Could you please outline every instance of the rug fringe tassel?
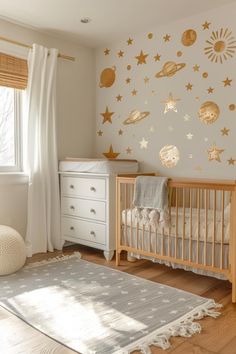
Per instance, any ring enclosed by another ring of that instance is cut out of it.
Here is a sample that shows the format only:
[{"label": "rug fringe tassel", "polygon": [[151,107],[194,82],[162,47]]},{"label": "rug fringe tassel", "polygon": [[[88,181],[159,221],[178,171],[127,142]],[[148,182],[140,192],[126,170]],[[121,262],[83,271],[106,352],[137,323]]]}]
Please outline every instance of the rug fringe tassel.
[{"label": "rug fringe tassel", "polygon": [[24,265],[24,269],[30,269],[39,266],[51,263],[55,263],[55,262],[67,260],[72,258],[76,257],[80,259],[81,259],[81,255],[80,252],[74,252],[73,254],[69,255],[65,255],[59,256],[45,260],[30,263],[25,266]]},{"label": "rug fringe tassel", "polygon": [[201,332],[201,325],[194,321],[208,316],[216,318],[220,315],[220,312],[216,311],[217,308],[221,308],[222,306],[221,304],[217,304],[213,299],[200,308],[185,317],[185,319],[180,320],[180,322],[165,328],[164,332],[160,333],[160,330],[156,334],[154,333],[144,340],[134,344],[135,347],[131,348],[127,350],[123,350],[118,354],[129,354],[136,350],[140,350],[142,354],[152,354],[149,346],[153,345],[161,348],[165,350],[171,348],[170,338],[176,336],[186,337],[190,337],[195,334]]}]

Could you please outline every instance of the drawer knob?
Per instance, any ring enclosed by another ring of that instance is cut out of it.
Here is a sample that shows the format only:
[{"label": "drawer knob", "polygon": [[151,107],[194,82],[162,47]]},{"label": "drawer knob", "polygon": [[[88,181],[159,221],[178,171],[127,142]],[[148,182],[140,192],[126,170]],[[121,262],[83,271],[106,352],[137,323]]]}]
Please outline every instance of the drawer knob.
[{"label": "drawer knob", "polygon": [[90,191],[91,191],[95,192],[96,190],[96,188],[92,186],[90,187]]},{"label": "drawer knob", "polygon": [[90,235],[95,236],[95,232],[94,231],[90,231]]},{"label": "drawer knob", "polygon": [[96,213],[95,209],[91,208],[90,210],[90,214],[91,213],[97,214]]},{"label": "drawer knob", "polygon": [[76,208],[72,205],[71,204],[70,209],[74,210]]},{"label": "drawer knob", "polygon": [[71,225],[70,230],[74,230],[74,227],[72,226]]},{"label": "drawer knob", "polygon": [[72,189],[74,189],[74,185],[71,184],[70,187]]}]

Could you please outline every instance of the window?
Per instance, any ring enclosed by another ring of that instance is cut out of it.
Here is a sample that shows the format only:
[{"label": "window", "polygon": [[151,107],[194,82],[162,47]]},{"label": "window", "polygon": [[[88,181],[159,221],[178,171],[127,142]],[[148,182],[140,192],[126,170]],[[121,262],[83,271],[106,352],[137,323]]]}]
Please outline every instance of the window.
[{"label": "window", "polygon": [[27,61],[24,59],[12,56],[4,53],[0,53],[0,172],[6,172],[21,171],[22,169],[22,123],[23,123],[22,119],[23,115],[21,109],[21,101],[23,98],[23,94],[24,90],[27,86],[28,74],[28,70]]},{"label": "window", "polygon": [[0,172],[21,171],[21,136],[20,107],[21,91],[10,87],[0,86]]}]

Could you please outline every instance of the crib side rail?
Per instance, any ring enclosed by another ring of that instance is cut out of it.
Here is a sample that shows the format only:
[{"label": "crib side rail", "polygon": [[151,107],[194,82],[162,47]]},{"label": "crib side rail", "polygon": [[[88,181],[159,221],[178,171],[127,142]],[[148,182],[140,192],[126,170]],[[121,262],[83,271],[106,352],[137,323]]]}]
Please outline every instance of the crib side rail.
[{"label": "crib side rail", "polygon": [[[135,180],[133,176],[117,176],[117,266],[120,262],[120,254],[122,250],[146,256],[213,272],[225,274],[231,282],[236,281],[236,216],[236,186],[235,181],[229,181],[225,180],[221,181],[177,178],[169,180],[168,185],[169,190],[174,191],[170,205],[170,214],[172,219],[170,223],[174,222],[174,234],[172,228],[153,231],[150,226],[140,226],[137,221],[134,225],[132,218],[132,213],[128,212],[133,208],[132,202]],[[226,235],[225,224],[227,220],[226,213],[226,202],[231,196],[230,219],[230,239],[226,241]],[[226,261],[226,251],[229,243],[230,249],[229,261]],[[235,295],[236,302],[236,285],[233,284]],[[131,238],[131,242],[128,242],[128,238]]]}]

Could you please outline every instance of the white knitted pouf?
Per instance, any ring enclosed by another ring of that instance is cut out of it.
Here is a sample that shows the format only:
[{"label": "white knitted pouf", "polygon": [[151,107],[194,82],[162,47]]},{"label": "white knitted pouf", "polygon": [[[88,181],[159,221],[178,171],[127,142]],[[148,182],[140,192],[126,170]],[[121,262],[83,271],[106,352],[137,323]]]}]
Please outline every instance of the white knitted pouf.
[{"label": "white knitted pouf", "polygon": [[24,264],[26,260],[26,251],[24,242],[21,236],[17,231],[10,227],[4,225],[0,225],[0,275],[5,275],[10,274],[20,269]]}]

